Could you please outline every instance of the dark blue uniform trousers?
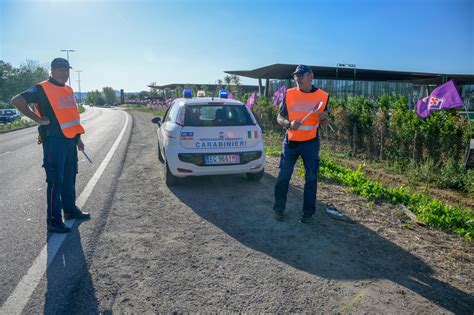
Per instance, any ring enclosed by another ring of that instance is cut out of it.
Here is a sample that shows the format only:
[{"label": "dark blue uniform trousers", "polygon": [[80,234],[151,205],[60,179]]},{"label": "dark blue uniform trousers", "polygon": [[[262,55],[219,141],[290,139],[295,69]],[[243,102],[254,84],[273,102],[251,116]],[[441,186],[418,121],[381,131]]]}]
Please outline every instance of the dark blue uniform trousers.
[{"label": "dark blue uniform trousers", "polygon": [[319,135],[316,139],[302,142],[288,141],[286,136],[283,142],[282,153],[279,166],[280,170],[276,181],[275,192],[275,199],[274,210],[278,212],[283,212],[286,206],[289,184],[294,168],[294,166],[299,156],[303,159],[305,170],[304,200],[303,205],[303,215],[311,216],[315,213],[316,205],[317,183],[317,178],[319,171],[319,154],[320,146]]},{"label": "dark blue uniform trousers", "polygon": [[47,223],[51,225],[57,225],[62,224],[61,208],[67,213],[72,213],[80,210],[76,207],[76,197],[75,186],[77,170],[77,158],[76,139],[72,139],[56,137],[48,137],[43,144],[43,166],[46,172],[47,192]]}]

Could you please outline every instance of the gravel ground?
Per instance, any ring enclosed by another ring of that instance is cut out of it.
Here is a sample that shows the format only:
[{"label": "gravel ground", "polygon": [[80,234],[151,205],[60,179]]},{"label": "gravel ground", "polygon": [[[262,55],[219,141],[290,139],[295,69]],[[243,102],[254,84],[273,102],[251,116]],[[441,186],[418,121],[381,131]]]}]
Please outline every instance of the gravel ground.
[{"label": "gravel ground", "polygon": [[[289,193],[287,215],[283,222],[276,222],[272,215],[273,191],[279,158],[269,157],[264,178],[258,183],[247,181],[244,176],[226,176],[187,178],[171,189],[164,184],[161,164],[157,160],[156,126],[151,123],[152,115],[132,110],[134,125],[127,157],[104,231],[100,238],[90,268],[99,310],[104,313],[181,312],[253,312],[408,313],[424,314],[443,313],[471,313],[474,308],[473,287],[473,247],[459,238],[408,223],[397,206],[370,203],[348,192],[347,188],[327,182],[320,183],[318,194],[318,210],[313,224],[298,223],[302,205],[302,180],[294,176]],[[332,219],[322,212],[327,203],[331,203],[354,221],[349,223]],[[84,311],[83,307],[70,310],[74,313]]]}]

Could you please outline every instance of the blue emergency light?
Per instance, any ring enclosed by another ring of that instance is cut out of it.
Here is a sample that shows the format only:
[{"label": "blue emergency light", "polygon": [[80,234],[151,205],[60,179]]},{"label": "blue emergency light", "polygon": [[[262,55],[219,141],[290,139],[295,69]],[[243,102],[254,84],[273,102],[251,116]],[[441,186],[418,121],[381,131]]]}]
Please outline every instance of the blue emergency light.
[{"label": "blue emergency light", "polygon": [[219,97],[222,98],[226,98],[226,99],[228,98],[228,94],[227,90],[223,89],[219,91]]},{"label": "blue emergency light", "polygon": [[184,89],[183,92],[183,97],[186,98],[192,98],[192,89]]}]

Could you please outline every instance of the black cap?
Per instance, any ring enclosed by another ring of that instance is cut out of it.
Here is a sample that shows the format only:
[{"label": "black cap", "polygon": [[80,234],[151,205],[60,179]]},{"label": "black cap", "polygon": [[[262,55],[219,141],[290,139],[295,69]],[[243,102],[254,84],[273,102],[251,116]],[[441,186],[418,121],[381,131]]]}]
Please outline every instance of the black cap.
[{"label": "black cap", "polygon": [[51,69],[62,68],[72,68],[69,63],[67,59],[61,58],[55,58],[51,63]]},{"label": "black cap", "polygon": [[299,64],[301,65],[298,65],[294,72],[293,71],[292,75],[298,74],[302,75],[306,73],[313,73],[311,67],[308,67],[310,66]]}]

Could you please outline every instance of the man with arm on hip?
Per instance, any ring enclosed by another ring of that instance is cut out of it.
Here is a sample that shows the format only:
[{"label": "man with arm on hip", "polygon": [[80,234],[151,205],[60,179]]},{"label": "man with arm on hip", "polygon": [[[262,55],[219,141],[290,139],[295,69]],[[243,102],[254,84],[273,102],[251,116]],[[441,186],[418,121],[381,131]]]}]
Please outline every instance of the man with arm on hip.
[{"label": "man with arm on hip", "polygon": [[[43,147],[43,166],[46,172],[47,192],[47,232],[66,233],[71,230],[63,223],[61,210],[64,210],[64,219],[89,219],[91,214],[82,212],[76,205],[76,193],[75,188],[77,169],[77,149],[84,150],[84,144],[79,136],[85,131],[80,122],[80,118],[72,87],[65,85],[69,77],[70,67],[68,60],[61,58],[55,58],[51,64],[51,77],[46,81],[40,82],[22,93],[12,98],[11,103],[26,116],[30,118],[39,124],[39,132],[38,141]],[[28,104],[34,104],[34,112],[29,108]]]},{"label": "man with arm on hip", "polygon": [[304,65],[299,65],[293,73],[293,77],[298,87],[288,89],[280,107],[277,122],[288,130],[283,141],[282,155],[279,166],[280,170],[276,181],[274,210],[276,219],[280,221],[284,219],[289,184],[298,156],[302,157],[305,169],[305,178],[303,212],[300,222],[305,223],[310,222],[315,212],[316,206],[317,180],[319,169],[319,161],[320,139],[318,131],[319,125],[326,125],[328,121],[328,108],[329,94],[322,90],[314,87],[312,83],[314,76],[311,67]]}]

